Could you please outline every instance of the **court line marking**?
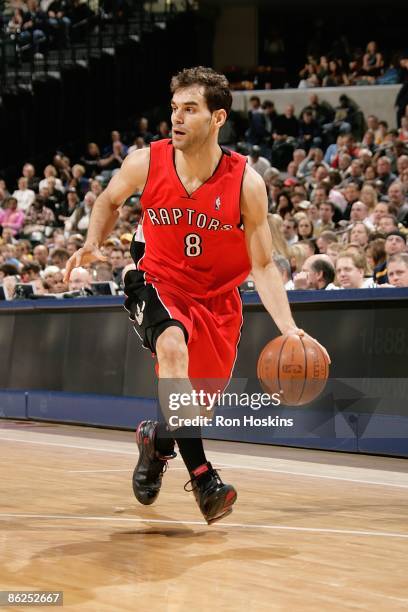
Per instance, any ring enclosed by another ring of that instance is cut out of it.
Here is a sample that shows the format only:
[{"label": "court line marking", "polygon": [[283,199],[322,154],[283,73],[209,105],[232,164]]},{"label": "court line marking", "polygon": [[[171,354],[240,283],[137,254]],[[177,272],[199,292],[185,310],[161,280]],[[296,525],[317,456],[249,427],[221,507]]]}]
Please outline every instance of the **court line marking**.
[{"label": "court line marking", "polygon": [[[94,516],[37,514],[9,513],[0,513],[0,519],[11,518],[37,519],[52,520],[92,521],[145,523],[160,524],[208,526],[204,521],[198,521],[162,519],[150,519],[127,517]],[[228,528],[256,529],[276,530],[317,533],[323,533],[343,535],[386,537],[408,539],[408,534],[392,532],[369,531],[357,530],[346,530],[325,528],[300,527],[281,525],[254,524],[236,523],[224,523],[217,526]]]},{"label": "court line marking", "polygon": [[[362,479],[355,479],[330,475],[314,474],[295,471],[289,471],[272,468],[266,468],[250,466],[234,465],[219,463],[219,467],[225,467],[229,469],[243,469],[257,471],[263,471],[277,473],[290,474],[294,475],[328,479],[367,484],[374,485],[387,486],[408,489],[408,485],[386,482],[374,481],[370,481]],[[356,468],[359,469],[366,469],[364,468]]]},{"label": "court line marking", "polygon": [[[386,482],[372,481],[361,479],[357,479],[327,475],[308,473],[270,468],[266,468],[250,466],[239,466],[222,463],[218,463],[222,467],[259,471],[263,471],[273,473],[279,473],[291,475],[342,481],[379,486],[384,486],[397,488],[408,489],[408,485]],[[77,445],[72,445],[54,442],[27,440],[5,437],[0,436],[0,440],[49,446],[54,446],[66,448],[80,449],[90,451],[107,452],[130,455],[137,457],[137,453],[133,451],[127,451],[109,448],[92,447]],[[214,452],[222,454],[219,450]],[[366,469],[364,468],[355,468],[358,469]]]},{"label": "court line marking", "polygon": [[[130,468],[126,469],[107,469],[85,470],[66,470],[67,473],[94,473],[113,472],[124,472],[128,473],[132,469]],[[172,466],[171,469],[172,471],[177,470],[183,470],[187,472],[187,468],[183,466],[184,467],[178,467]]]}]

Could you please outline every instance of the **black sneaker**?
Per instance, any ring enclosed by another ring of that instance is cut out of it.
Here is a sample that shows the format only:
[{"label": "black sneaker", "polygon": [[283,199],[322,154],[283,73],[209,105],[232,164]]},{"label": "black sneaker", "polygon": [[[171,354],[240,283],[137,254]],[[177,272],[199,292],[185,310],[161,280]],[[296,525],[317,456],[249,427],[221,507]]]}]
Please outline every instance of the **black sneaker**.
[{"label": "black sneaker", "polygon": [[[213,469],[211,463],[207,462],[194,470],[191,474],[191,480],[183,487],[187,491],[193,491],[199,507],[207,523],[210,524],[227,516],[232,513],[232,506],[235,502],[237,498],[237,493],[233,486],[222,482],[216,470]],[[191,489],[186,488],[191,482]]]},{"label": "black sneaker", "polygon": [[167,455],[162,455],[156,450],[155,445],[157,422],[147,420],[140,423],[136,431],[136,440],[139,450],[139,459],[134,471],[132,481],[134,494],[139,502],[144,505],[151,505],[157,498],[161,487],[163,474],[167,468],[167,461],[175,457],[177,453],[173,452]]}]

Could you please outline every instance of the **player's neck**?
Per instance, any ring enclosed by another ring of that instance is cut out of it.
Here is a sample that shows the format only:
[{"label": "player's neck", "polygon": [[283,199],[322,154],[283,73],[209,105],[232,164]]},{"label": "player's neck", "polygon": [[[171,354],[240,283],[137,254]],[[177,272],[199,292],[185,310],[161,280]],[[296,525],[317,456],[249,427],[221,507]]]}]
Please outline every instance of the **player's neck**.
[{"label": "player's neck", "polygon": [[188,178],[198,178],[201,182],[205,182],[215,171],[223,154],[221,147],[216,143],[211,143],[211,145],[202,146],[198,149],[191,151],[185,152],[178,150],[175,151],[175,163],[178,174]]}]

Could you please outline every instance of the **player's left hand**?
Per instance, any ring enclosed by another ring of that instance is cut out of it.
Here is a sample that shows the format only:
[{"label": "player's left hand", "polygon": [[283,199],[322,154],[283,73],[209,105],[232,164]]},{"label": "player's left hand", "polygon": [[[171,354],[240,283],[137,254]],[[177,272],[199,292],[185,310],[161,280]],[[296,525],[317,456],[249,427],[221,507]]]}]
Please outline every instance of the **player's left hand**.
[{"label": "player's left hand", "polygon": [[318,345],[325,355],[327,359],[329,364],[331,363],[331,359],[328,352],[325,347],[321,344],[314,338],[312,337],[308,334],[302,329],[298,328],[293,328],[292,330],[286,331],[284,335],[297,335],[301,337],[307,337],[312,340]]}]

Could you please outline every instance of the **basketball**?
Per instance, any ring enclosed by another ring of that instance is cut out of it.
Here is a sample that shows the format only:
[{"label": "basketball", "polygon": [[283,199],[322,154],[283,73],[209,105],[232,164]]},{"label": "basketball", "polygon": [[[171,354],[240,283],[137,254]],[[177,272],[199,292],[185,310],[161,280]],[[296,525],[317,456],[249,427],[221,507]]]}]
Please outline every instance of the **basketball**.
[{"label": "basketball", "polygon": [[329,372],[329,364],[326,356],[320,346],[312,338],[305,336],[292,335],[290,336],[281,336],[270,341],[264,348],[259,357],[257,367],[257,375],[264,390],[271,394],[279,393],[281,397],[281,403],[285,405],[296,406],[307,404],[317,398],[325,387]]}]

